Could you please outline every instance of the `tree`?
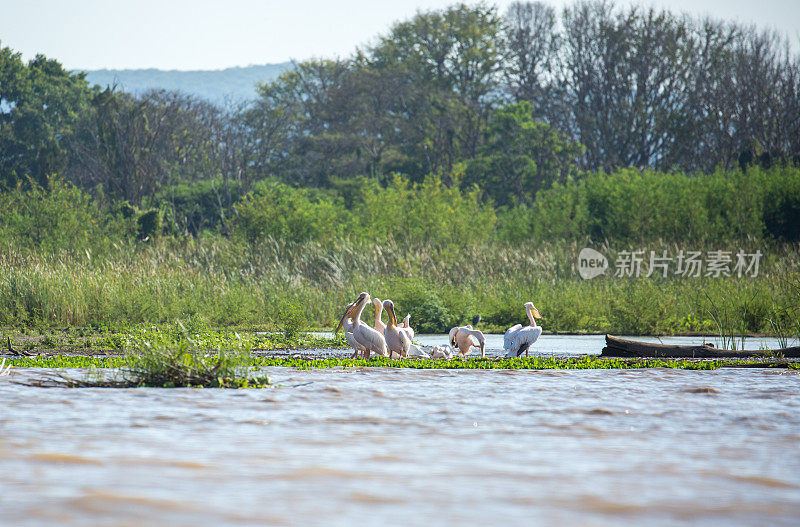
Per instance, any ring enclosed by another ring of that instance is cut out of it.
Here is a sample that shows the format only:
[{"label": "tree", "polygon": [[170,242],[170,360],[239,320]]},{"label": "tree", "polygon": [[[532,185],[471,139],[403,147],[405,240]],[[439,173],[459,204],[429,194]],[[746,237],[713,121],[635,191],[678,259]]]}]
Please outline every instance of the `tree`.
[{"label": "tree", "polygon": [[504,28],[506,48],[506,55],[504,65],[505,80],[511,101],[530,101],[536,119],[543,120],[554,115],[552,106],[557,103],[555,85],[553,75],[556,67],[560,42],[560,37],[556,29],[556,12],[552,7],[540,2],[515,2],[510,5],[506,14]]},{"label": "tree", "polygon": [[407,172],[417,182],[430,173],[449,174],[454,163],[462,159],[474,157],[480,145],[487,120],[500,96],[499,83],[501,64],[501,20],[495,8],[480,4],[473,6],[459,4],[443,10],[419,13],[410,20],[396,24],[370,51],[370,64],[378,71],[393,71],[401,81],[392,112],[396,116],[401,152],[418,165]]},{"label": "tree", "polygon": [[578,175],[578,160],[583,150],[582,145],[572,141],[549,124],[533,120],[531,103],[524,101],[497,110],[493,116],[486,143],[479,156],[469,163],[467,184],[478,184],[500,205],[532,204],[539,190],[551,187],[556,182],[564,182]]},{"label": "tree", "polygon": [[57,61],[38,55],[26,64],[22,63],[21,55],[6,47],[0,47],[0,180],[10,187],[29,176],[41,185],[47,185],[48,175],[60,172],[66,166],[67,156],[66,145],[73,133],[80,116],[87,106],[90,93],[83,74],[74,74],[65,70]]},{"label": "tree", "polygon": [[70,142],[71,154],[66,174],[73,181],[86,188],[103,185],[108,195],[139,205],[143,199],[153,196],[165,186],[190,179],[205,179],[217,177],[220,169],[219,148],[221,144],[214,132],[221,117],[219,110],[207,103],[177,93],[153,91],[138,97],[108,89],[95,93],[91,100],[91,106],[78,131]]},{"label": "tree", "polygon": [[686,113],[696,43],[687,21],[676,17],[665,11],[645,10],[635,7],[616,13],[610,3],[579,3],[564,11],[565,28],[563,73],[567,89],[567,107],[572,114],[565,120],[572,123],[571,133],[587,147],[585,163],[587,168],[610,170],[619,166],[658,167],[667,168],[674,143],[683,139],[686,130],[692,128]]},{"label": "tree", "polygon": [[695,133],[693,140],[686,142],[689,152],[681,152],[675,161],[691,169],[709,171],[720,165],[726,168],[733,168],[738,164],[744,167],[753,163],[769,164],[771,159],[787,160],[800,154],[797,138],[800,131],[797,84],[800,65],[787,49],[780,50],[785,43],[773,32],[758,32],[753,28],[744,28],[707,21],[702,26],[700,60],[695,61],[692,105],[687,112]]}]

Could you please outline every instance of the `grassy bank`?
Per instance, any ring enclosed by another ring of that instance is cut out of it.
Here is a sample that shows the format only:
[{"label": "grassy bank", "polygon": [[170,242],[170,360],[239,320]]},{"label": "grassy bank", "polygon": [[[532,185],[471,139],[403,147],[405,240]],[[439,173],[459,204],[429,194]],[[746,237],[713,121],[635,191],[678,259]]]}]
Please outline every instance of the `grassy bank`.
[{"label": "grassy bank", "polygon": [[[291,243],[269,239],[255,246],[216,236],[182,242],[117,245],[107,253],[96,257],[90,251],[32,251],[0,246],[0,327],[17,328],[12,333],[63,330],[65,340],[88,333],[124,333],[134,326],[182,322],[206,327],[287,330],[296,337],[301,329],[333,327],[345,304],[363,290],[394,301],[400,313],[410,312],[417,332],[441,332],[482,314],[482,329],[497,331],[524,320],[523,302],[533,300],[542,313],[545,331],[641,334],[719,333],[722,325],[730,332],[796,335],[800,300],[800,250],[797,245],[691,246],[657,243],[629,246],[593,245],[607,256],[612,267],[605,276],[583,281],[576,271],[577,254],[584,245],[572,242],[545,244],[474,244],[460,247],[390,242],[378,245],[344,239],[327,242]],[[661,277],[659,272],[649,278],[613,277],[613,266],[619,251],[638,249],[676,255],[681,249],[703,251],[728,250],[735,254],[740,248],[746,252],[763,251],[758,277]]]},{"label": "grassy bank", "polygon": [[290,349],[329,349],[347,347],[342,332],[332,338],[318,337],[286,324],[277,330],[267,333],[253,331],[249,329],[212,329],[196,322],[188,321],[180,324],[142,325],[133,327],[117,326],[113,330],[107,327],[95,328],[88,327],[44,328],[13,328],[0,330],[0,354],[5,353],[8,346],[17,352],[32,354],[59,355],[95,355],[120,356],[129,351],[144,350],[157,346],[162,349],[178,349],[188,341],[194,349],[201,351],[231,350],[236,351],[268,351]]}]

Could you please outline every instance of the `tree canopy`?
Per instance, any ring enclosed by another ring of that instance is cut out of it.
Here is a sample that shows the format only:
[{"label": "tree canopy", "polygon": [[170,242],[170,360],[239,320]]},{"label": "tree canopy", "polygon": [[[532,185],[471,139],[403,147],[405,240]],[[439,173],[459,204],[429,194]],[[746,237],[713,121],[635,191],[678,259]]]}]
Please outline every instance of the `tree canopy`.
[{"label": "tree canopy", "polygon": [[621,7],[601,0],[576,2],[559,11],[539,2],[515,2],[504,13],[491,4],[456,4],[399,21],[371,44],[345,57],[315,59],[297,63],[275,80],[258,86],[256,100],[225,109],[185,94],[158,90],[136,95],[88,84],[83,74],[66,71],[56,60],[38,56],[25,64],[18,52],[0,46],[0,182],[10,189],[30,181],[47,185],[50,175],[62,176],[87,191],[142,207],[158,205],[170,208],[173,219],[189,232],[226,226],[228,218],[245,210],[232,205],[263,181],[341,192],[346,202],[364,181],[390,188],[398,175],[411,186],[432,180],[472,193],[475,188],[497,206],[533,206],[542,191],[581,180],[589,173],[629,168],[708,174],[715,170],[800,162],[800,61],[778,34],[732,23],[690,17],[655,8]]}]

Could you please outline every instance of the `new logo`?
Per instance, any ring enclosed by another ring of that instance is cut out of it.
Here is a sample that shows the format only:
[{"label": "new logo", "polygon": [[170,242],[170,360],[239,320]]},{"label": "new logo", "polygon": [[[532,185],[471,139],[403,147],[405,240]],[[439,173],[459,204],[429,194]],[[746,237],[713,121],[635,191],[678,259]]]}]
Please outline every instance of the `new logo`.
[{"label": "new logo", "polygon": [[578,255],[578,272],[582,278],[588,280],[603,274],[605,273],[609,266],[608,261],[602,253],[590,248],[583,248]]}]

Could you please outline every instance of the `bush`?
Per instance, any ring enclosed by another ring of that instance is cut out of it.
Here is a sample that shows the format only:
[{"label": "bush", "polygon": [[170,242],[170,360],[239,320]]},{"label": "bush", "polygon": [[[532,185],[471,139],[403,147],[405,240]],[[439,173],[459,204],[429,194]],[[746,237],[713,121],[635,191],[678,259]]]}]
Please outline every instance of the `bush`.
[{"label": "bush", "polygon": [[693,175],[624,169],[611,174],[599,173],[590,174],[581,180],[556,185],[538,193],[536,202],[530,208],[518,207],[501,210],[498,232],[501,238],[510,241],[530,239],[538,241],[563,239],[582,240],[586,239],[644,243],[658,239],[675,242],[726,242],[751,238],[760,239],[766,232],[778,239],[792,241],[800,238],[800,168],[786,167],[767,169],[752,167],[746,172],[719,170],[709,175]]},{"label": "bush", "polygon": [[406,312],[411,315],[411,325],[417,333],[441,333],[446,332],[455,325],[454,317],[450,313],[440,298],[434,293],[434,289],[421,283],[406,285],[401,285],[395,288],[396,307],[397,317],[402,318]]},{"label": "bush", "polygon": [[133,218],[137,211],[137,208],[129,203],[127,200],[120,202],[117,208],[121,216],[125,219],[129,219]]},{"label": "bush", "polygon": [[236,181],[230,181],[224,182],[218,179],[194,181],[190,184],[179,184],[168,187],[155,197],[155,202],[167,207],[170,211],[175,224],[169,227],[178,232],[188,232],[195,236],[204,230],[215,230],[222,227],[222,232],[226,232],[226,222],[230,217],[232,209],[227,203],[239,201],[243,194],[243,185]]},{"label": "bush", "polygon": [[497,222],[494,209],[481,201],[480,192],[476,187],[466,193],[457,187],[444,185],[439,178],[430,177],[420,184],[415,184],[397,175],[386,189],[367,183],[358,191],[350,186],[338,185],[347,191],[347,201],[353,205],[352,211],[344,207],[344,198],[331,196],[315,189],[296,189],[280,183],[263,183],[236,205],[236,231],[252,242],[269,236],[292,241],[326,240],[347,235],[357,239],[379,243],[391,240],[402,240],[426,243],[449,244],[490,240]]},{"label": "bush", "polygon": [[770,175],[773,177],[764,177],[764,219],[765,232],[776,239],[791,242],[800,242],[800,169],[784,168],[767,172],[764,176]]},{"label": "bush", "polygon": [[281,331],[284,337],[287,342],[297,342],[302,332],[307,324],[302,308],[294,303],[283,307],[279,315],[281,326]]},{"label": "bush", "polygon": [[42,249],[49,251],[60,250],[80,250],[108,245],[108,235],[119,234],[112,218],[101,211],[96,201],[73,185],[58,178],[48,179],[47,189],[31,181],[27,189],[21,183],[7,192],[0,194],[0,238],[8,238],[17,246]]},{"label": "bush", "polygon": [[151,240],[156,238],[161,233],[163,220],[163,213],[158,209],[151,209],[141,213],[136,219],[137,231],[137,236],[139,240]]},{"label": "bush", "polygon": [[342,234],[349,219],[349,214],[339,201],[313,189],[297,189],[284,184],[272,182],[261,182],[255,190],[244,197],[235,207],[237,216],[234,222],[234,230],[251,242],[268,237],[297,241],[319,240],[331,238]]},{"label": "bush", "polygon": [[353,227],[361,238],[383,241],[392,237],[417,242],[429,243],[462,244],[467,240],[474,242],[486,241],[492,237],[496,223],[494,208],[482,202],[480,192],[477,187],[465,192],[454,186],[447,186],[437,177],[430,176],[421,184],[415,184],[397,175],[388,187],[364,197],[364,203],[357,209],[357,216],[368,220]]}]

